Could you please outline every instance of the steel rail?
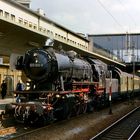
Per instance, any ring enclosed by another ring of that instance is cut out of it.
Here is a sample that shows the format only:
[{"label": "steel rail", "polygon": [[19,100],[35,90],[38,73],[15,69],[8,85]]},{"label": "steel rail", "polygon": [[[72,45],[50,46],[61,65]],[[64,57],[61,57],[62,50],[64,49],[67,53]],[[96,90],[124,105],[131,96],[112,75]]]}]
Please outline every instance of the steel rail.
[{"label": "steel rail", "polygon": [[[103,135],[108,133],[110,131],[115,127],[117,126],[115,125],[117,125],[123,121],[125,121],[125,119],[127,119],[129,117],[139,109],[140,109],[140,106],[136,108],[131,111],[115,122],[108,127],[103,130],[99,133],[90,139],[91,140],[95,140],[100,138],[100,140],[102,136],[103,138]],[[121,128],[120,131],[121,133]],[[133,130],[133,132],[134,132],[134,131]],[[131,134],[132,134],[132,133],[131,132]],[[129,138],[129,137],[128,136],[128,138]]]},{"label": "steel rail", "polygon": [[140,128],[140,123],[139,125],[134,131],[130,137],[129,136],[128,140],[132,140],[133,139]]}]

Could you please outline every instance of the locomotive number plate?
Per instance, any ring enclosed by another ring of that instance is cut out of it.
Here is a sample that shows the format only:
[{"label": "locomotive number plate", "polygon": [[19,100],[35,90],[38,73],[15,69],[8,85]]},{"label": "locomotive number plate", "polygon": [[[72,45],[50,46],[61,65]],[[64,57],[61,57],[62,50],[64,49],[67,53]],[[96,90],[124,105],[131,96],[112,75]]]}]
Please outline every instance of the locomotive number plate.
[{"label": "locomotive number plate", "polygon": [[43,67],[43,64],[37,63],[32,63],[31,62],[30,67]]}]

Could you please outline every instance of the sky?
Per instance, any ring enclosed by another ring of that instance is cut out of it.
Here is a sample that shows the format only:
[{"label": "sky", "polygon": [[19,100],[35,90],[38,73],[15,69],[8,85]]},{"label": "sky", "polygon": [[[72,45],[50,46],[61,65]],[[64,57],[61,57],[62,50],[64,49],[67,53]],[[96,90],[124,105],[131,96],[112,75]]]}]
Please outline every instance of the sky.
[{"label": "sky", "polygon": [[91,34],[99,34],[120,33],[140,33],[140,0],[31,0],[31,9],[36,10],[39,8],[43,9],[46,16],[46,17],[71,30],[78,33]]}]

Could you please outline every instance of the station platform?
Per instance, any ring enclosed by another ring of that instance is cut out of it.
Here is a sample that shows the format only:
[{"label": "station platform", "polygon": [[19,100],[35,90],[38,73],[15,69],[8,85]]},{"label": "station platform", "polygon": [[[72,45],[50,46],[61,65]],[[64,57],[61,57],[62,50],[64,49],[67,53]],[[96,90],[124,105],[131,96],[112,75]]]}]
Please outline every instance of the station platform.
[{"label": "station platform", "polygon": [[6,104],[10,103],[15,102],[15,98],[11,98],[13,97],[10,98],[0,99],[0,105],[5,104]]},{"label": "station platform", "polygon": [[8,97],[4,99],[0,99],[0,116],[1,114],[5,109],[5,105],[7,104],[11,104],[9,103],[15,102],[15,98],[11,97]]}]

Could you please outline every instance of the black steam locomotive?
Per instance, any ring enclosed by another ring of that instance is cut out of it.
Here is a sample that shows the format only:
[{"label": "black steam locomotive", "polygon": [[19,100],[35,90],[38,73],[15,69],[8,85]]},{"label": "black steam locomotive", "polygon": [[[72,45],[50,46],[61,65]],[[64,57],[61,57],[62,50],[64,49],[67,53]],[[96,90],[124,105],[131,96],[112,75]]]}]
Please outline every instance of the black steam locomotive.
[{"label": "black steam locomotive", "polygon": [[[92,111],[97,107],[106,105],[109,95],[112,95],[112,98],[123,97],[127,96],[128,94],[132,92],[132,75],[126,73],[117,68],[113,68],[113,70],[108,70],[107,64],[106,64],[99,60],[87,57],[88,58],[83,58],[79,56],[73,51],[66,52],[62,51],[56,52],[52,48],[46,49],[40,48],[27,51],[24,56],[20,57],[17,61],[16,68],[25,72],[26,76],[30,79],[29,83],[30,83],[28,90],[20,91],[15,91],[17,98],[17,103],[12,103],[11,107],[14,113],[14,117],[19,121],[29,124],[39,123],[44,124],[55,119],[59,120],[68,118],[71,116],[78,115],[84,113],[88,111]],[[140,87],[139,77],[135,77],[136,80],[134,90],[138,92]]]}]

